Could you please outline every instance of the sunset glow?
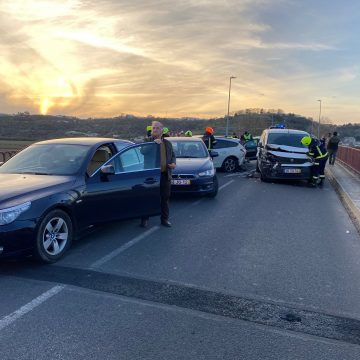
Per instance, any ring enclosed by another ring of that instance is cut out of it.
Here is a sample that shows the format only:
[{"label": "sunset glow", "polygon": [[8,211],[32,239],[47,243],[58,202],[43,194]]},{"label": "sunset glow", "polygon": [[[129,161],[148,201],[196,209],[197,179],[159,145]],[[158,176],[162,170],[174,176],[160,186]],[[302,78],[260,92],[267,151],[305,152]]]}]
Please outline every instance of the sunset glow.
[{"label": "sunset glow", "polygon": [[359,3],[348,0],[340,3],[278,0],[184,0],[176,3],[171,0],[112,0],[96,1],[68,0],[50,1],[0,0],[0,28],[2,35],[0,39],[0,82],[2,94],[0,98],[0,113],[15,113],[19,111],[46,114],[64,114],[85,117],[117,116],[122,113],[142,115],[215,117],[224,115],[227,110],[228,78],[232,75],[237,76],[232,85],[231,111],[247,108],[281,109],[315,118],[319,115],[317,99],[322,98],[324,118],[336,123],[360,122],[360,109],[358,102],[360,92],[357,38]]}]

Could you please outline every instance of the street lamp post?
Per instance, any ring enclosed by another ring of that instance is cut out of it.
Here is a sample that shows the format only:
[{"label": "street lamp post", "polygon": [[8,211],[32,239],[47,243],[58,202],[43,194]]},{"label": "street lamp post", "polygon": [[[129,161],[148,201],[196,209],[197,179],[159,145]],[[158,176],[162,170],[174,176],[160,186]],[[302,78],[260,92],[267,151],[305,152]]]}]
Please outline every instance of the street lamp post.
[{"label": "street lamp post", "polygon": [[316,101],[319,101],[319,113],[318,128],[318,139],[320,139],[320,128],[321,118],[321,114],[322,100],[320,99]]},{"label": "street lamp post", "polygon": [[227,117],[226,126],[226,137],[228,137],[229,123],[229,118],[230,102],[231,87],[231,83],[232,79],[234,79],[237,77],[231,76],[230,75],[229,88],[228,105]]}]

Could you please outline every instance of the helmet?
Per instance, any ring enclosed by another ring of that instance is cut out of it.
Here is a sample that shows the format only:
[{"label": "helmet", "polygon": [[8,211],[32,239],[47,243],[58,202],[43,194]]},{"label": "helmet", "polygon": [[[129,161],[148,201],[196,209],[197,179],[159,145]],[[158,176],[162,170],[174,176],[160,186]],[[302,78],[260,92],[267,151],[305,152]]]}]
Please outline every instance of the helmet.
[{"label": "helmet", "polygon": [[168,134],[169,133],[169,129],[166,127],[164,127],[163,130],[163,134]]},{"label": "helmet", "polygon": [[204,130],[208,133],[213,134],[214,132],[213,128],[209,127],[208,127]]},{"label": "helmet", "polygon": [[192,132],[193,131],[189,130],[185,132],[185,136],[188,137],[192,137]]},{"label": "helmet", "polygon": [[152,131],[152,126],[150,125],[146,127],[146,131]]},{"label": "helmet", "polygon": [[311,144],[312,140],[313,139],[309,136],[304,136],[301,140],[302,145],[307,146],[309,146]]}]

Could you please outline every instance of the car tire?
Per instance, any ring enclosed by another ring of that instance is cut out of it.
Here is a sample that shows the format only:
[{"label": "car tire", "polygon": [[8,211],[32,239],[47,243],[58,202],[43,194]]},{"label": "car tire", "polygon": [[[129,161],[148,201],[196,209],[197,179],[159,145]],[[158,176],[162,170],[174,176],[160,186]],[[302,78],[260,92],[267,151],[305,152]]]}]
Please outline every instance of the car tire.
[{"label": "car tire", "polygon": [[225,172],[230,173],[235,172],[239,165],[238,161],[239,160],[234,157],[229,157],[225,159],[222,165],[222,168]]},{"label": "car tire", "polygon": [[73,227],[71,219],[67,213],[59,209],[55,209],[46,214],[41,221],[36,234],[36,242],[34,254],[38,260],[44,263],[53,263],[60,259],[68,249],[71,244],[73,236]]},{"label": "car tire", "polygon": [[209,193],[207,196],[210,198],[215,198],[217,196],[218,192],[218,181],[217,176],[215,176],[214,181],[214,188],[213,192]]}]

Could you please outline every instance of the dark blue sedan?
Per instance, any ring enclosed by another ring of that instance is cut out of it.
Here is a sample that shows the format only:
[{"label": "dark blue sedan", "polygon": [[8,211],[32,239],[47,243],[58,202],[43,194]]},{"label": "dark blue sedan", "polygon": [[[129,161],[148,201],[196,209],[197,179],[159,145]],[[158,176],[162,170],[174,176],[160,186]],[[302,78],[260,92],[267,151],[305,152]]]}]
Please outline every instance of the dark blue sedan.
[{"label": "dark blue sedan", "polygon": [[172,143],[175,154],[177,163],[176,168],[173,172],[171,189],[172,193],[188,193],[204,195],[211,197],[216,197],[218,190],[218,181],[212,158],[213,157],[219,155],[215,152],[209,153],[204,143],[200,138],[179,137],[170,137],[166,139]]},{"label": "dark blue sedan", "polygon": [[39,142],[23,150],[0,167],[0,257],[25,252],[33,252],[39,260],[49,263],[54,262],[63,256],[73,240],[94,226],[107,222],[160,214],[159,191],[160,175],[159,148],[155,143],[137,144],[122,140],[95,138],[68,138]]}]

